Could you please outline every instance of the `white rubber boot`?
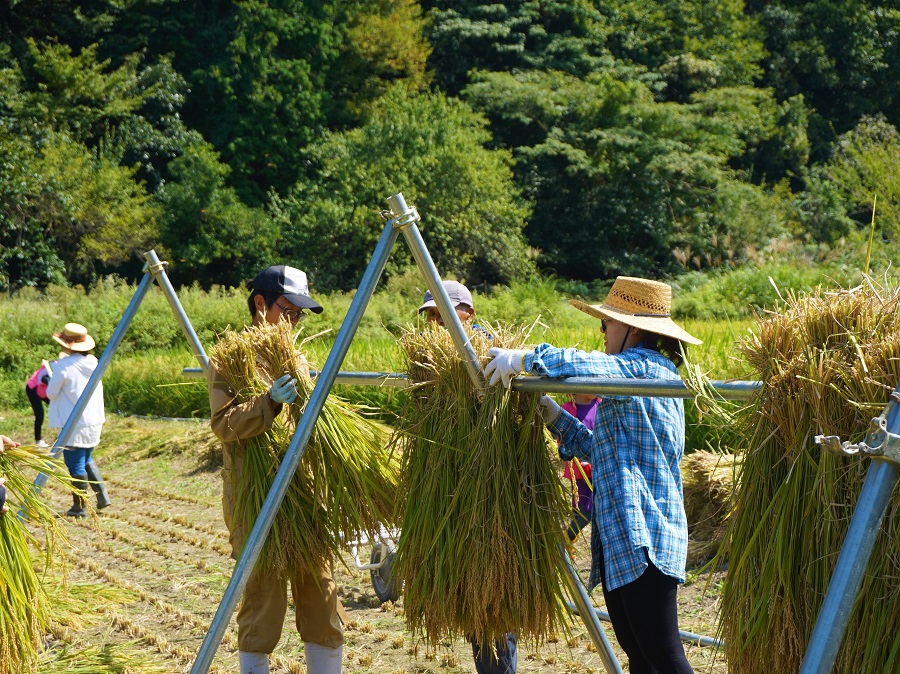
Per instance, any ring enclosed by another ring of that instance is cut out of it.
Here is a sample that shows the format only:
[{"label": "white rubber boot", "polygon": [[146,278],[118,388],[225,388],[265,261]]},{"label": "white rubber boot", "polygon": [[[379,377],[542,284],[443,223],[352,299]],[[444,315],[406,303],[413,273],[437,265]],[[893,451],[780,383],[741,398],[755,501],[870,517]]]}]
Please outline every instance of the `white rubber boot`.
[{"label": "white rubber boot", "polygon": [[328,648],[314,643],[304,642],[304,648],[306,657],[307,669],[308,674],[341,674],[342,668],[342,646],[335,648]]},{"label": "white rubber boot", "polygon": [[239,651],[239,658],[240,674],[269,674],[269,668],[268,655],[264,653],[249,652]]}]

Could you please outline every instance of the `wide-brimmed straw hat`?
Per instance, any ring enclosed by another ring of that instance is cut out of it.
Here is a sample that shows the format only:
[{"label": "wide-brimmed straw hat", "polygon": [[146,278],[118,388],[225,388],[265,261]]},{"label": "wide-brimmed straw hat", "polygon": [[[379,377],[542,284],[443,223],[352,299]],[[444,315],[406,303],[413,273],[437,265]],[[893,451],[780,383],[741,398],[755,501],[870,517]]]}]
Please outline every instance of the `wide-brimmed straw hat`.
[{"label": "wide-brimmed straw hat", "polygon": [[87,352],[91,350],[95,347],[95,340],[88,333],[85,327],[76,323],[67,323],[62,331],[52,336],[54,340],[70,351],[75,352]]},{"label": "wide-brimmed straw hat", "polygon": [[671,287],[666,283],[639,278],[621,276],[616,279],[602,305],[590,305],[578,300],[570,300],[571,305],[595,318],[616,320],[633,327],[673,338],[691,344],[701,344],[702,341],[692,336],[671,319]]}]

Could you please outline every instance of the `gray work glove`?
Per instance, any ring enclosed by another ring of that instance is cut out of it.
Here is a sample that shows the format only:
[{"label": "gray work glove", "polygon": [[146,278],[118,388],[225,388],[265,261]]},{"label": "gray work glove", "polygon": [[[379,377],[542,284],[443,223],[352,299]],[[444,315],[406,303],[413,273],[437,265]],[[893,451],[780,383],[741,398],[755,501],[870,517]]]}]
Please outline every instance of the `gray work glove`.
[{"label": "gray work glove", "polygon": [[292,378],[290,374],[284,374],[273,383],[268,392],[269,397],[276,403],[285,404],[290,404],[297,398],[296,380]]},{"label": "gray work glove", "polygon": [[541,410],[542,418],[545,424],[551,424],[559,418],[562,410],[560,406],[550,397],[546,395],[542,395],[539,400]]},{"label": "gray work glove", "polygon": [[488,349],[487,355],[492,358],[484,368],[484,374],[490,386],[494,386],[501,382],[505,388],[509,388],[513,377],[524,372],[524,357],[530,351],[518,349],[506,349],[495,347]]}]

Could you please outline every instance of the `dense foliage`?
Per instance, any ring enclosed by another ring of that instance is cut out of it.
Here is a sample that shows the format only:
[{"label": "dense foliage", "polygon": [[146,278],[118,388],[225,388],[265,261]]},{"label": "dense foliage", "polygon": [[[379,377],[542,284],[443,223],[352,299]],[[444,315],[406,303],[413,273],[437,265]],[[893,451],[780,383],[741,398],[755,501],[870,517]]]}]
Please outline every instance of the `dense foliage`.
[{"label": "dense foliage", "polygon": [[[624,273],[669,276],[692,270],[719,272],[745,262],[840,263],[863,268],[870,225],[875,227],[871,269],[883,269],[898,250],[897,175],[900,115],[900,3],[868,0],[747,0],[516,0],[500,3],[471,0],[295,0],[186,3],[169,0],[13,1],[0,18],[0,287],[7,290],[65,282],[90,285],[111,272],[134,281],[141,272],[141,252],[153,247],[172,262],[176,284],[234,285],[268,262],[290,262],[307,267],[318,290],[354,288],[383,223],[376,214],[400,190],[423,215],[423,235],[443,273],[474,283],[523,281],[537,269],[579,283]],[[396,254],[387,272],[394,275],[411,264],[405,250]]]}]

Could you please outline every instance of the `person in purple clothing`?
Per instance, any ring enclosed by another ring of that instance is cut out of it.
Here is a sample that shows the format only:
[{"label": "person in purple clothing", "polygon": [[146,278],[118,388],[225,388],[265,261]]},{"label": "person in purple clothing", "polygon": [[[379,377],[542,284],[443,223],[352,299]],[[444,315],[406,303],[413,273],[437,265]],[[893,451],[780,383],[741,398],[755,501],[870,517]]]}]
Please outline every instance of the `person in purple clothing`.
[{"label": "person in purple clothing", "polygon": [[[573,512],[572,518],[567,528],[567,535],[570,541],[574,541],[580,532],[591,520],[593,489],[591,482],[592,472],[590,462],[574,458],[565,462],[564,477],[572,482],[573,490],[573,496],[572,500]],[[588,430],[593,430],[597,406],[601,399],[591,394],[575,394],[572,400],[563,404],[561,408],[576,417]]]},{"label": "person in purple clothing", "polygon": [[[29,378],[26,383],[26,393],[34,414],[34,434],[35,444],[39,447],[44,448],[48,446],[42,439],[42,429],[45,416],[44,411],[44,405],[49,405],[49,399],[46,393],[48,383],[52,374],[52,367],[56,365],[56,360],[48,362],[44,360],[41,365]],[[66,353],[60,356],[65,357]]]},{"label": "person in purple clothing", "polygon": [[[693,674],[679,636],[677,609],[677,586],[685,580],[687,533],[680,469],[685,437],[683,401],[678,398],[648,397],[622,394],[605,396],[597,406],[593,431],[547,396],[540,398],[544,421],[555,435],[562,437],[561,458],[589,458],[593,470],[592,555],[590,587],[601,585],[616,637],[627,656],[631,674]],[[517,374],[527,373],[550,377],[599,377],[662,380],[681,380],[677,370],[685,345],[702,343],[671,320],[671,287],[664,283],[633,277],[617,277],[602,305],[590,305],[572,299],[573,306],[600,320],[605,352],[591,352],[542,344],[531,350],[490,349],[485,374],[492,386],[501,381],[506,387]]]}]

